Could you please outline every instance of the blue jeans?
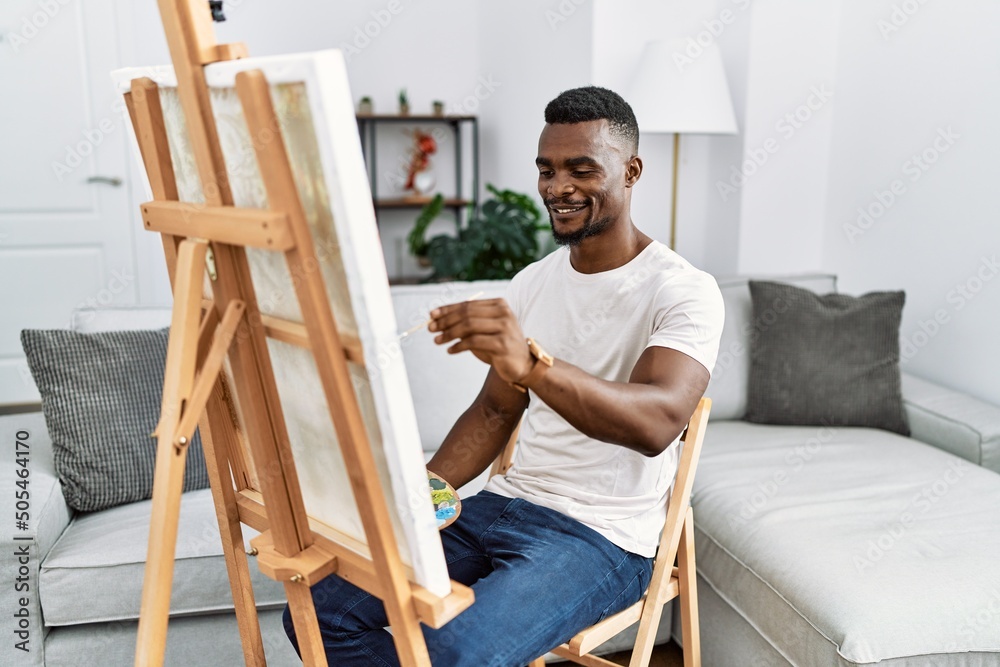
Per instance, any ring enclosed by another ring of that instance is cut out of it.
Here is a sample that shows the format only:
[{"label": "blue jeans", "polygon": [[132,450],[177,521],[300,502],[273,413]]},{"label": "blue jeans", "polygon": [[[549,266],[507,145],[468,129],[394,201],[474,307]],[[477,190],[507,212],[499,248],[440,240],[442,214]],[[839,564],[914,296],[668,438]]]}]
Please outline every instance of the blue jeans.
[{"label": "blue jeans", "polygon": [[[637,602],[648,587],[653,560],[623,550],[592,529],[563,514],[520,499],[511,499],[485,491],[463,500],[460,518],[441,533],[450,578],[473,588],[476,602],[440,629],[422,627],[433,666],[520,667],[567,640],[586,627]],[[330,667],[387,667],[399,665],[382,602],[377,598],[333,574],[311,588]],[[298,651],[293,625],[286,605],[283,620],[286,633]]]}]

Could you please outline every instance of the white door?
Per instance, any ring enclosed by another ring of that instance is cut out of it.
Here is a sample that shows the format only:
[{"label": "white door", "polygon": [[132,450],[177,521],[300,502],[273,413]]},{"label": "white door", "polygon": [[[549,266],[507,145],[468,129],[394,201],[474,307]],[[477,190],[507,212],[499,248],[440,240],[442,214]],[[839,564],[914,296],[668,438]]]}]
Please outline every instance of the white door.
[{"label": "white door", "polygon": [[79,306],[123,306],[135,304],[137,292],[125,130],[120,98],[114,93],[108,73],[120,66],[117,16],[113,0],[5,0],[0,3],[0,270],[0,405],[35,402],[39,399],[23,358],[19,335],[23,328],[66,328],[72,309]]}]

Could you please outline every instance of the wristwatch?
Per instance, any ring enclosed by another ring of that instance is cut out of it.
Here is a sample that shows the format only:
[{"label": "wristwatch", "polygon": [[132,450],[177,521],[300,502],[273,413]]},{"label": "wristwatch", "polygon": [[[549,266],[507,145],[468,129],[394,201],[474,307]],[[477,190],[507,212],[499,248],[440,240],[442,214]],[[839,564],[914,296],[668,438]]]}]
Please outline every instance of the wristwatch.
[{"label": "wristwatch", "polygon": [[535,340],[529,337],[526,340],[530,353],[536,360],[530,371],[522,378],[516,382],[510,382],[511,386],[523,393],[527,393],[527,386],[539,379],[554,363],[554,357],[546,352]]}]

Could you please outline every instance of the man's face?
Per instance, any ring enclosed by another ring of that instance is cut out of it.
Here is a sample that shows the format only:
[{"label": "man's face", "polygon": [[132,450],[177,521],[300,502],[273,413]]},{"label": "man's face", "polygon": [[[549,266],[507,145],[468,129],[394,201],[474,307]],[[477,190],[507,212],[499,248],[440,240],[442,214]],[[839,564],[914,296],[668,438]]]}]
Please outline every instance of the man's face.
[{"label": "man's face", "polygon": [[536,164],[539,170],[538,189],[549,213],[554,239],[560,244],[577,245],[585,238],[598,235],[627,213],[630,182],[628,178],[628,166],[632,156],[619,139],[611,135],[608,121],[604,119],[572,124],[546,124],[540,136]]}]

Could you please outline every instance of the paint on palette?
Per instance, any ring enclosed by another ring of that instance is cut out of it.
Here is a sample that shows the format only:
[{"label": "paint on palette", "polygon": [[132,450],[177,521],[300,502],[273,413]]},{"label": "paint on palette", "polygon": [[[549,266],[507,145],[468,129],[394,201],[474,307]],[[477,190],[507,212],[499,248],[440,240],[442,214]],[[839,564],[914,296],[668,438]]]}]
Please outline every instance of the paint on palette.
[{"label": "paint on palette", "polygon": [[434,508],[439,530],[443,529],[455,521],[461,512],[461,502],[455,490],[443,479],[429,470],[428,475],[431,498]]}]

